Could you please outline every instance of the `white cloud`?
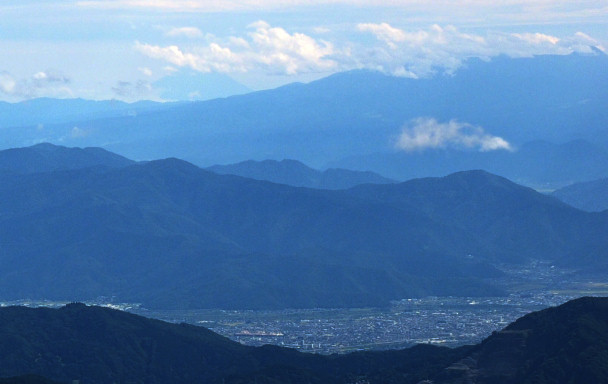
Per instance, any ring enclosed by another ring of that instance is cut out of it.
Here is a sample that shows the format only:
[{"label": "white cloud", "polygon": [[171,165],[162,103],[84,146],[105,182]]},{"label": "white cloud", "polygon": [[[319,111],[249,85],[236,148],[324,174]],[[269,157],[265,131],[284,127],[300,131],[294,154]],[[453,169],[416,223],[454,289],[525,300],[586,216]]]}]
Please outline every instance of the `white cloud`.
[{"label": "white cloud", "polygon": [[488,58],[502,54],[514,57],[526,57],[545,54],[568,54],[574,52],[591,52],[590,46],[600,46],[599,42],[580,32],[570,37],[562,38],[540,33],[523,33],[519,34],[491,33],[483,35],[464,33],[452,25],[445,26],[433,25],[426,29],[406,31],[393,27],[386,23],[376,24],[368,24],[357,25],[359,31],[373,34],[384,45],[368,47],[364,46],[351,50],[355,53],[353,58],[359,67],[377,69],[397,76],[420,77],[428,76],[438,71],[452,73],[460,67],[465,60],[471,57]]},{"label": "white cloud", "polygon": [[312,28],[313,32],[317,34],[327,34],[331,32],[331,29],[327,27],[323,26],[317,26]]},{"label": "white cloud", "polygon": [[556,45],[561,40],[557,37],[544,34],[540,33],[525,33],[521,34],[515,33],[511,35],[521,40],[531,44],[549,44]]},{"label": "white cloud", "polygon": [[44,72],[39,72],[35,74],[34,73],[33,77],[35,80],[42,81],[48,79],[48,75]]},{"label": "white cloud", "polygon": [[358,33],[373,35],[379,43],[340,41],[331,42],[314,38],[302,33],[290,33],[279,27],[274,27],[263,21],[259,21],[248,26],[249,32],[244,36],[231,36],[223,39],[207,34],[207,44],[186,48],[175,45],[164,46],[136,43],[136,49],[147,56],[164,61],[178,67],[188,67],[201,72],[243,73],[254,72],[269,74],[296,75],[309,73],[329,73],[353,69],[371,69],[403,77],[417,78],[430,76],[438,72],[453,73],[470,57],[479,57],[485,59],[504,54],[514,57],[527,57],[544,54],[568,54],[576,51],[591,52],[590,46],[602,46],[589,36],[579,32],[571,36],[559,37],[541,33],[502,33],[494,32],[483,34],[464,33],[452,25],[442,26],[435,24],[423,29],[404,30],[385,23],[363,23],[356,26]]},{"label": "white cloud", "polygon": [[17,86],[17,84],[14,78],[9,74],[5,72],[1,72],[3,73],[0,73],[0,92],[10,95],[14,94]]},{"label": "white cloud", "polygon": [[136,49],[150,57],[163,60],[179,67],[188,67],[201,72],[246,72],[252,70],[261,70],[269,73],[286,74],[290,75],[304,73],[329,71],[337,68],[335,62],[328,57],[334,53],[333,44],[323,41],[318,41],[311,37],[301,33],[288,33],[285,29],[271,26],[262,20],[248,26],[251,30],[246,37],[230,37],[224,42],[212,42],[207,45],[194,48],[186,51],[175,45],[163,47],[149,44],[136,43]]},{"label": "white cloud", "polygon": [[145,67],[139,67],[138,70],[140,72],[146,76],[150,77],[151,76],[153,75],[153,71],[149,68]]},{"label": "white cloud", "polygon": [[441,123],[432,118],[418,118],[411,121],[402,131],[395,144],[396,148],[406,151],[411,151],[440,148],[456,147],[457,148],[473,148],[481,151],[504,150],[512,150],[511,146],[505,139],[485,133],[483,128],[466,123],[462,123],[455,120],[451,120],[446,123]]},{"label": "white cloud", "polygon": [[204,36],[203,32],[199,29],[195,27],[182,27],[180,28],[173,28],[166,32],[166,36],[171,37],[185,37],[193,39],[199,38],[203,38]]},{"label": "white cloud", "polygon": [[39,97],[42,95],[52,97],[72,97],[72,91],[68,86],[70,83],[70,79],[60,74],[52,72],[45,72],[41,71],[34,74],[30,78],[17,79],[8,72],[0,72],[0,93],[10,97],[30,99],[31,98]]},{"label": "white cloud", "polygon": [[491,43],[486,36],[468,34],[460,32],[456,27],[450,25],[443,27],[436,24],[424,29],[406,31],[393,27],[385,23],[380,24],[358,24],[358,30],[362,32],[369,32],[386,45],[362,47],[353,51],[357,53],[356,60],[363,68],[374,68],[397,76],[416,77],[423,77],[431,75],[438,69],[449,73],[453,72],[461,65],[463,60],[472,56],[488,57],[493,55]]},{"label": "white cloud", "polygon": [[397,28],[392,27],[387,23],[374,24],[370,23],[363,23],[357,25],[358,31],[369,32],[375,35],[378,39],[383,41],[388,44],[391,48],[396,49],[397,47],[396,43],[405,41],[407,37],[405,32]]}]

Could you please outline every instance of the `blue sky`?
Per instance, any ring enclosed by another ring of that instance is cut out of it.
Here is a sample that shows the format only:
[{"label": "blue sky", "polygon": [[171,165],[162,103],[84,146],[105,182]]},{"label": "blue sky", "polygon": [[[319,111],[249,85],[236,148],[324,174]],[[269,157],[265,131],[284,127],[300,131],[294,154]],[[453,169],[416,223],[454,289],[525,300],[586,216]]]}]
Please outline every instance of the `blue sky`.
[{"label": "blue sky", "polygon": [[0,100],[17,101],[35,97],[81,97],[91,99],[159,99],[159,92],[153,84],[158,80],[190,69],[202,74],[219,73],[227,75],[253,89],[264,89],[295,81],[309,81],[340,71],[361,68],[375,69],[398,76],[422,77],[441,72],[455,72],[468,56],[490,58],[497,55],[524,56],[539,54],[566,54],[576,51],[588,52],[589,46],[608,47],[608,5],[606,1],[520,0],[483,1],[361,0],[258,0],[236,1],[204,0],[81,0],[11,1],[0,4]]}]

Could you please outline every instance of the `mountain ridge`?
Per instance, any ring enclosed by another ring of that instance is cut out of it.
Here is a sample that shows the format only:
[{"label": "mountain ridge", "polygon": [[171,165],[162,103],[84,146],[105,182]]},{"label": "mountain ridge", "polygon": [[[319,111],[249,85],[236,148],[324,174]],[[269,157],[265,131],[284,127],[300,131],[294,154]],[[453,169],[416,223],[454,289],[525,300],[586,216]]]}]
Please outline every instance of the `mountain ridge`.
[{"label": "mountain ridge", "polygon": [[18,173],[36,173],[60,170],[64,170],[84,168],[98,166],[117,168],[134,164],[134,161],[124,157],[97,147],[77,148],[70,148],[47,143],[40,143],[38,144],[24,148],[13,148],[0,151],[0,170]]},{"label": "mountain ridge", "polygon": [[571,205],[579,209],[591,212],[598,212],[608,210],[608,199],[605,197],[608,196],[608,178],[596,180],[580,183],[576,183],[559,189],[552,192],[551,195],[570,205]]},{"label": "mountain ridge", "polygon": [[35,374],[66,382],[76,380],[92,383],[145,381],[152,383],[182,382],[235,383],[350,383],[357,382],[414,384],[424,382],[443,384],[470,383],[478,384],[495,383],[500,384],[574,382],[604,382],[608,377],[608,366],[606,362],[608,339],[608,298],[585,297],[523,316],[502,330],[493,333],[478,344],[453,349],[428,345],[419,345],[403,350],[375,352],[363,352],[326,356],[307,354],[276,346],[248,347],[229,340],[202,327],[184,324],[171,324],[107,308],[91,307],[76,303],[57,309],[13,307],[0,308],[0,342],[6,352],[0,355],[0,369],[4,376]]},{"label": "mountain ridge", "polygon": [[576,269],[601,271],[608,267],[606,259],[608,215],[585,213],[544,195],[482,171],[463,172],[444,178],[416,180],[399,184],[365,185],[336,191],[299,188],[230,175],[218,175],[176,158],[116,167],[96,167],[25,174],[0,174],[0,239],[0,262],[12,268],[0,271],[0,290],[8,300],[26,297],[79,300],[111,295],[157,308],[225,308],[348,307],[385,305],[389,300],[430,295],[492,296],[505,293],[488,279],[502,275],[493,263],[521,263],[533,259],[547,260]]},{"label": "mountain ridge", "polygon": [[264,180],[299,187],[304,187],[316,189],[346,189],[361,184],[380,184],[395,183],[396,181],[382,177],[382,176],[372,172],[353,171],[344,169],[332,168],[322,171],[311,168],[296,160],[285,159],[280,161],[270,160],[256,161],[250,160],[234,164],[224,165],[215,165],[205,169],[221,174],[231,174],[259,180]]},{"label": "mountain ridge", "polygon": [[[504,167],[489,170],[520,182],[535,186],[550,182],[552,187],[608,176],[606,124],[608,120],[608,92],[598,84],[608,83],[608,55],[573,55],[527,58],[497,57],[490,61],[471,60],[452,76],[440,75],[427,79],[397,78],[367,71],[341,73],[307,84],[292,85],[228,98],[178,105],[159,111],[129,116],[45,126],[44,137],[51,141],[77,146],[100,146],[138,160],[179,156],[200,166],[243,161],[249,159],[296,159],[317,168],[332,164],[341,168],[362,169],[361,164],[355,167],[344,166],[343,159],[396,152],[395,143],[404,128],[420,117],[434,118],[440,125],[455,121],[483,130],[484,134],[503,138],[513,147],[523,150],[526,143],[543,140],[557,146],[576,140],[583,140],[596,146],[596,161],[586,161],[584,156],[571,164],[565,156],[569,150],[534,148],[520,156],[520,150],[511,154],[517,161],[503,162]],[[398,180],[431,175],[439,176],[465,169],[486,168],[485,163],[508,155],[497,151],[481,153],[471,150],[459,152],[468,166],[439,173],[417,163],[417,157],[398,159],[368,169]],[[8,146],[21,146],[40,138],[42,133],[31,127],[26,129],[4,129],[0,138]],[[449,147],[443,150],[437,149],[438,157],[450,155]],[[83,131],[72,136],[74,125]],[[554,157],[548,164],[545,157]],[[562,175],[560,169],[569,170]]]}]

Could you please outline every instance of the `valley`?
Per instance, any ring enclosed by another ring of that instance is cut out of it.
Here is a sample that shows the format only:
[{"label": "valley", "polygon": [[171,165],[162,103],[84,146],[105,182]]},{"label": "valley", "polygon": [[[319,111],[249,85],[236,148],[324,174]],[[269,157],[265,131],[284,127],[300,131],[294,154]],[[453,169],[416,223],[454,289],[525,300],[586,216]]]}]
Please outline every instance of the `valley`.
[{"label": "valley", "polygon": [[0,384],[608,384],[608,10],[604,1],[475,1],[341,0],[301,1],[7,0],[0,5],[0,278]]},{"label": "valley", "polygon": [[[558,305],[582,296],[608,296],[608,282],[597,276],[579,276],[572,270],[556,267],[546,262],[535,261],[523,266],[501,266],[506,274],[499,283],[510,293],[506,296],[492,297],[439,297],[407,298],[392,301],[387,307],[260,310],[217,309],[163,310],[146,308],[139,303],[120,303],[114,298],[103,297],[85,302],[89,305],[100,305],[172,323],[183,323],[201,326],[237,342],[250,346],[260,346],[268,344],[295,349],[304,352],[325,354],[344,353],[365,350],[385,350],[406,348],[418,344],[429,344],[453,347],[475,344],[519,318],[531,312]],[[0,302],[0,307],[15,305],[30,307],[42,307],[59,308],[69,302],[46,300],[20,300],[9,302]]]}]

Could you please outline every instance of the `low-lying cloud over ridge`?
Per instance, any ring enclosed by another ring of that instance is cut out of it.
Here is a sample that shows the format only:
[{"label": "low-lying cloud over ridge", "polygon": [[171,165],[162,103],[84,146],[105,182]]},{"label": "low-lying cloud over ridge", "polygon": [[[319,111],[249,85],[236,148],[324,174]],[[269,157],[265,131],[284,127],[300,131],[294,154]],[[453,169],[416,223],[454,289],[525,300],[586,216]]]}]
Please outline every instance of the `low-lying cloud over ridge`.
[{"label": "low-lying cloud over ridge", "polygon": [[444,123],[438,122],[435,118],[421,117],[411,121],[409,124],[404,127],[395,144],[396,148],[406,151],[421,151],[426,149],[449,148],[447,147],[477,149],[483,152],[497,150],[513,150],[512,146],[503,138],[486,133],[482,127],[460,122],[454,120]]},{"label": "low-lying cloud over ridge", "polygon": [[[179,67],[188,67],[201,72],[241,73],[252,72],[289,75],[312,73],[330,73],[355,69],[368,69],[377,70],[397,76],[417,78],[430,76],[437,72],[453,73],[470,57],[489,58],[503,54],[513,57],[528,57],[544,54],[569,54],[573,52],[592,52],[592,45],[604,49],[598,41],[581,32],[563,38],[541,33],[502,33],[494,32],[483,34],[464,33],[452,25],[442,26],[435,24],[427,28],[408,31],[393,26],[387,23],[362,23],[353,27],[353,34],[369,34],[376,38],[376,42],[336,41],[324,40],[329,31],[323,33],[324,39],[297,32],[291,33],[280,27],[274,27],[263,20],[249,25],[250,31],[244,36],[230,36],[222,39],[208,34],[207,43],[186,47],[176,45],[162,46],[136,42],[136,49],[148,57],[162,60]],[[175,31],[189,30],[181,28]],[[203,31],[197,31],[202,37]]]}]

